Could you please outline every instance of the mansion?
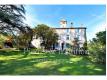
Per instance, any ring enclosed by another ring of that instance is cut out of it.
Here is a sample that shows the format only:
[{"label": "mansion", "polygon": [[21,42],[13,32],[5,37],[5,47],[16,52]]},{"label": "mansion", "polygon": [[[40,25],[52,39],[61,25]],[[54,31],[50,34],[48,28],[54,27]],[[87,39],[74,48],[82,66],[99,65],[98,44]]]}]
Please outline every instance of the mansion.
[{"label": "mansion", "polygon": [[[61,50],[62,48],[62,50],[73,46],[78,47],[83,47],[84,43],[87,41],[86,34],[86,27],[80,26],[82,27],[73,27],[73,23],[72,22],[70,27],[67,27],[67,21],[63,19],[60,21],[60,27],[56,28],[54,28],[56,31],[58,35],[59,36],[58,41],[55,45],[55,49]],[[41,43],[40,39],[36,39],[34,38],[32,42],[32,45],[36,47],[36,48],[40,48],[40,41]]]}]

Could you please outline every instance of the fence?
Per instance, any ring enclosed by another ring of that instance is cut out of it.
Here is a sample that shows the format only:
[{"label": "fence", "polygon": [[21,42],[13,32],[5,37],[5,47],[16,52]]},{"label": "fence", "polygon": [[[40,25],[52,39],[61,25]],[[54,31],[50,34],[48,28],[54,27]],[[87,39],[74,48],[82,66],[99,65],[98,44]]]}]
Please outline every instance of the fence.
[{"label": "fence", "polygon": [[72,54],[77,55],[88,55],[89,54],[88,50],[86,50],[79,48],[81,49],[76,49],[72,50]]}]

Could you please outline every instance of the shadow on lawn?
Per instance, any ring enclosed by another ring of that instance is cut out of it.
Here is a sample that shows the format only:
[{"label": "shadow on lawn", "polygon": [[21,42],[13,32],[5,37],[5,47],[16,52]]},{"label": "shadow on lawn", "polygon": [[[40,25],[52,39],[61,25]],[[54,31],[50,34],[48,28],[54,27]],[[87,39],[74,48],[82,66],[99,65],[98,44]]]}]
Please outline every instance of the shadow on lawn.
[{"label": "shadow on lawn", "polygon": [[100,65],[95,63],[91,63],[87,58],[86,56],[72,56],[61,54],[37,54],[35,55],[29,55],[26,57],[16,57],[15,59],[11,59],[11,58],[8,60],[2,60],[2,63],[0,63],[0,74],[2,75],[6,74],[4,75],[105,75],[106,73],[105,65]]},{"label": "shadow on lawn", "polygon": [[17,55],[22,53],[24,52],[15,50],[14,51],[2,50],[1,52],[0,50],[0,55],[8,56]]},{"label": "shadow on lawn", "polygon": [[56,63],[56,64],[53,62],[51,62],[51,63],[47,61],[48,62],[44,62],[38,63],[35,65],[37,70],[32,71],[28,73],[25,73],[29,75],[29,74],[33,75],[31,74],[44,75],[105,75],[106,74],[105,71],[106,71],[104,66],[93,64],[88,61],[89,62],[88,63],[84,61],[87,61],[87,60],[83,58],[82,60],[81,58],[81,60],[77,62],[74,62],[70,61],[72,62],[67,61],[59,63]]}]

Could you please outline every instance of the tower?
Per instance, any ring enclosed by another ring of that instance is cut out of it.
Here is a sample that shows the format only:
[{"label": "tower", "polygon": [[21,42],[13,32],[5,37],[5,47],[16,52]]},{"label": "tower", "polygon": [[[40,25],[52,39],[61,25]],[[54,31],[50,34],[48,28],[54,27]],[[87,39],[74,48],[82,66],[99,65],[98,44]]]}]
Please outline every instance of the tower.
[{"label": "tower", "polygon": [[67,26],[67,21],[63,19],[61,20],[60,21],[60,26],[61,30],[60,28],[60,34],[59,35],[60,39],[59,44],[60,50],[64,50],[66,46],[66,29],[65,29]]},{"label": "tower", "polygon": [[60,21],[60,27],[62,28],[66,28],[67,24],[67,21],[63,19]]}]

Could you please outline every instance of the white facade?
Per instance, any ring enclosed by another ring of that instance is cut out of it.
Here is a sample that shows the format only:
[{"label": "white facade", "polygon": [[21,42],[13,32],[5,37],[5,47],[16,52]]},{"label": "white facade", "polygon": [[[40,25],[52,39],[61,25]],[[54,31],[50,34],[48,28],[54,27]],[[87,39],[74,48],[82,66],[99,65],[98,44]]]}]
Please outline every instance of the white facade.
[{"label": "white facade", "polygon": [[[58,42],[56,46],[54,47],[57,49],[61,50],[62,48],[62,43],[63,45],[63,49],[66,49],[67,48],[67,44],[70,44],[72,47],[74,39],[74,38],[78,38],[79,42],[78,43],[80,47],[83,47],[83,45],[85,41],[85,29],[84,28],[82,29],[77,29],[79,28],[76,29],[72,27],[73,28],[67,28],[67,21],[65,20],[61,20],[60,23],[60,28],[55,28],[57,33],[59,36]],[[36,47],[36,48],[40,48],[40,39],[38,39],[34,38],[32,42],[32,45]]]}]

